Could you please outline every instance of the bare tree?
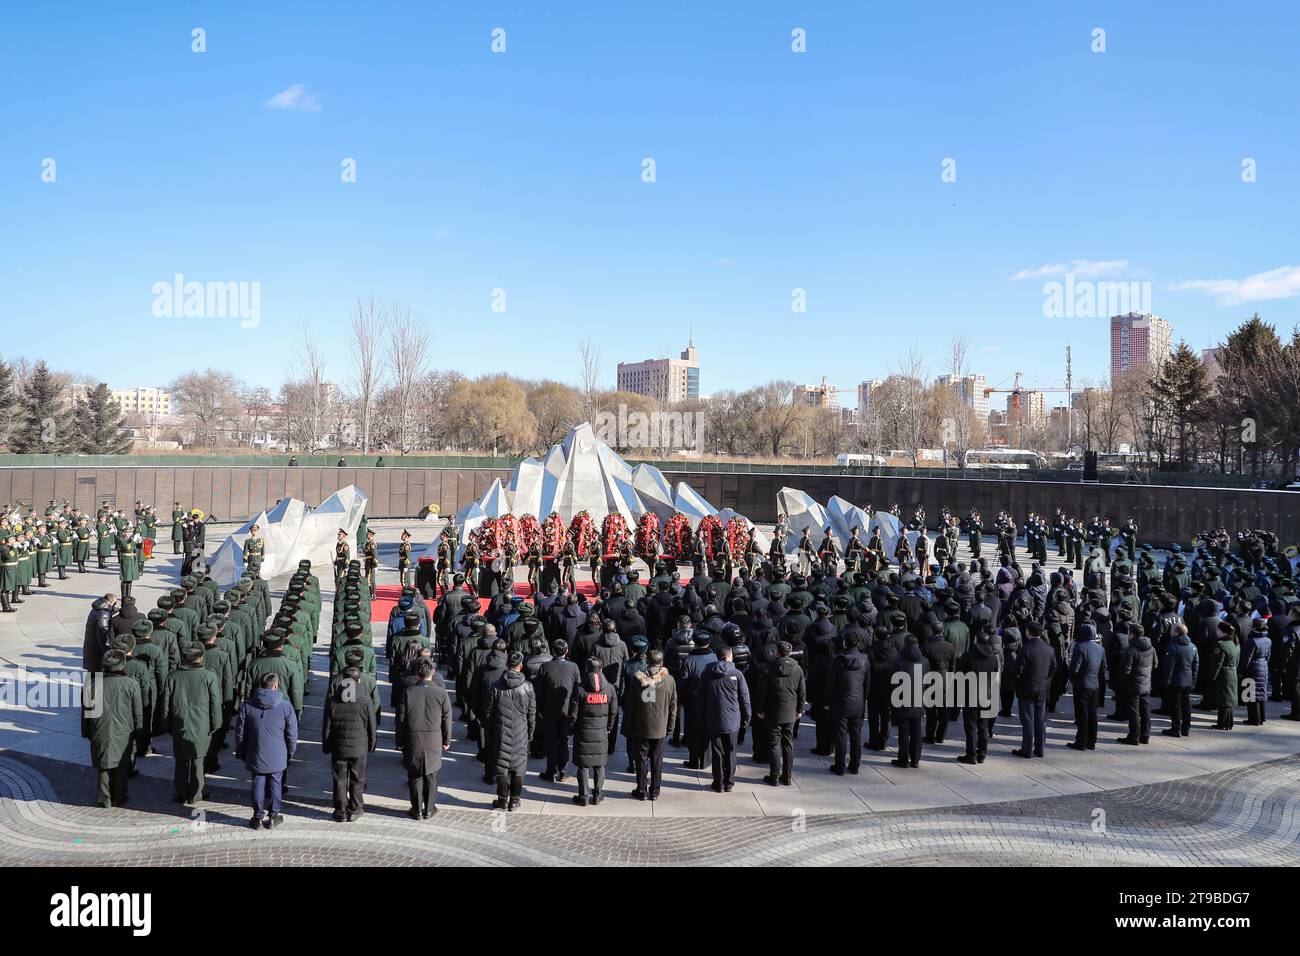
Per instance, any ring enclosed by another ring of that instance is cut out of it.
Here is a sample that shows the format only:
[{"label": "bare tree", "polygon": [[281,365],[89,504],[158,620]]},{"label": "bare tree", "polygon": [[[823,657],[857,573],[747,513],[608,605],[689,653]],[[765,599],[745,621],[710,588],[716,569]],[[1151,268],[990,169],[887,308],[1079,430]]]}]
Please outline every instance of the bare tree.
[{"label": "bare tree", "polygon": [[352,319],[351,357],[354,375],[353,381],[356,391],[357,411],[361,426],[361,449],[364,455],[371,451],[371,425],[373,414],[373,401],[376,393],[382,386],[382,376],[378,361],[383,325],[382,309],[372,296],[366,301],[358,300]]},{"label": "bare tree", "polygon": [[583,401],[583,414],[586,421],[592,421],[596,415],[601,386],[600,382],[603,366],[602,354],[598,346],[588,337],[580,343],[581,374],[579,387]]},{"label": "bare tree", "polygon": [[300,445],[308,452],[315,452],[325,436],[329,397],[329,386],[325,379],[325,359],[311,333],[309,324],[304,323],[301,330],[301,345],[299,353],[289,369],[289,378],[282,391],[287,414],[292,408],[291,419]]},{"label": "bare tree", "polygon": [[895,375],[898,380],[898,409],[897,432],[900,445],[912,459],[913,467],[918,467],[920,449],[924,447],[927,419],[926,387],[924,383],[926,368],[920,349],[915,344],[901,360]]},{"label": "bare tree", "polygon": [[388,311],[386,324],[388,336],[389,360],[393,383],[394,413],[394,436],[396,445],[401,454],[405,455],[414,448],[415,414],[419,381],[425,372],[432,340],[429,332],[407,307],[393,306]]},{"label": "bare tree", "polygon": [[201,372],[189,372],[175,379],[167,386],[180,414],[187,419],[189,439],[192,444],[199,447],[215,447],[219,444],[222,427],[236,414],[238,383],[231,374],[211,369]]}]

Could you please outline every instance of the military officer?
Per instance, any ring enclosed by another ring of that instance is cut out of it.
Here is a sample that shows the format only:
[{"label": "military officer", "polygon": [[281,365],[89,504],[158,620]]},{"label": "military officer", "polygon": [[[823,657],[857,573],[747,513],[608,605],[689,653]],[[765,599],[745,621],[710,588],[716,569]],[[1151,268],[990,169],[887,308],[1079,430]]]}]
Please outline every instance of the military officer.
[{"label": "military officer", "polygon": [[265,541],[259,535],[259,525],[254,524],[250,527],[249,536],[245,541],[243,547],[243,559],[246,569],[256,575],[260,574],[261,565],[264,557]]},{"label": "military officer", "polygon": [[216,673],[204,666],[204,646],[194,643],[183,652],[181,667],[169,673],[165,681],[159,709],[164,724],[172,736],[174,760],[174,798],[176,802],[192,805],[209,796],[204,789],[205,775],[204,765],[213,734],[220,729],[222,722],[222,707],[220,681]]},{"label": "military officer", "polygon": [[400,585],[404,588],[410,583],[408,579],[410,574],[412,548],[410,531],[403,530],[400,537],[400,542],[398,550],[398,568]]},{"label": "military officer", "polygon": [[347,541],[347,532],[340,528],[337,533],[337,538],[334,553],[335,590],[339,590],[347,570],[351,554],[349,545]]},{"label": "military officer", "polygon": [[54,535],[55,547],[54,556],[58,574],[59,580],[67,580],[66,568],[72,561],[74,546],[74,536],[69,528],[67,519],[62,517],[58,520],[57,529]]},{"label": "military officer", "polygon": [[143,728],[143,707],[140,686],[136,680],[126,675],[126,659],[120,650],[113,649],[104,654],[101,672],[90,674],[83,690],[82,736],[90,741],[92,763],[98,774],[97,807],[104,808],[119,806],[127,801],[127,780],[131,767],[131,752],[137,735]]},{"label": "military officer", "polygon": [[17,610],[13,605],[22,602],[18,595],[18,556],[16,536],[10,535],[0,542],[0,611],[11,613]]},{"label": "military officer", "polygon": [[365,534],[364,543],[362,547],[362,553],[364,564],[365,577],[373,594],[376,584],[377,558],[377,548],[373,530],[367,530]]},{"label": "military officer", "polygon": [[138,553],[138,535],[133,534],[129,528],[117,535],[117,548],[121,586],[121,595],[124,601],[130,595],[133,582],[139,579],[140,571]]},{"label": "military officer", "polygon": [[97,520],[96,528],[97,542],[96,551],[99,569],[106,569],[106,560],[112,552],[113,546],[113,532],[107,514],[102,514]]}]

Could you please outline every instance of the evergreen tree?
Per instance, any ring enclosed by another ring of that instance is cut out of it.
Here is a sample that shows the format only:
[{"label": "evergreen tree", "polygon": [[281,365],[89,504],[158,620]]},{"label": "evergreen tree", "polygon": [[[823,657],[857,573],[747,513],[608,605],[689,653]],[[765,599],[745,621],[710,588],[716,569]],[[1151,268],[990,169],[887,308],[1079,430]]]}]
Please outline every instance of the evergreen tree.
[{"label": "evergreen tree", "polygon": [[20,454],[39,454],[64,452],[76,446],[71,414],[66,400],[64,387],[51,372],[44,361],[39,361],[35,367],[23,390],[19,404],[17,429],[10,439],[10,450]]},{"label": "evergreen tree", "polygon": [[1176,458],[1181,469],[1185,470],[1197,453],[1196,431],[1204,416],[1205,391],[1204,386],[1205,368],[1198,357],[1185,342],[1180,342],[1169,359],[1162,364],[1152,383],[1152,390],[1160,426],[1161,452],[1163,458],[1167,450],[1169,458]]},{"label": "evergreen tree", "polygon": [[0,444],[7,444],[11,433],[14,429],[15,410],[14,373],[9,365],[0,358]]},{"label": "evergreen tree", "polygon": [[86,454],[125,454],[132,446],[131,437],[122,433],[126,423],[119,405],[114,401],[106,384],[98,382],[77,406],[75,416],[79,450]]}]

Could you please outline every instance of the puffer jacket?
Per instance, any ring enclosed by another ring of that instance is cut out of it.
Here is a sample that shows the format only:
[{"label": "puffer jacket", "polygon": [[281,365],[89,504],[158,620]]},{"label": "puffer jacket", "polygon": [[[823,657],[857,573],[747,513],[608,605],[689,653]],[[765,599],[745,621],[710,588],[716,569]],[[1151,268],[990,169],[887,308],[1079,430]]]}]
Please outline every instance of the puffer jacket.
[{"label": "puffer jacket", "polygon": [[533,688],[521,671],[507,670],[496,682],[486,696],[483,718],[489,734],[489,751],[486,763],[489,770],[496,776],[515,774],[522,775],[526,772],[530,746],[536,727],[536,703]]},{"label": "puffer jacket", "polygon": [[865,712],[867,692],[871,677],[871,670],[866,656],[856,649],[838,654],[831,662],[828,684],[828,704],[832,717],[861,717]]},{"label": "puffer jacket", "polygon": [[601,672],[585,674],[581,682],[574,687],[568,711],[572,737],[574,766],[587,768],[602,767],[607,763],[609,734],[617,723],[618,699],[611,684],[606,680]]},{"label": "puffer jacket", "polygon": [[1148,637],[1144,634],[1130,639],[1128,647],[1120,658],[1117,675],[1127,692],[1131,694],[1149,694],[1151,690],[1152,675],[1158,663],[1156,653]]}]

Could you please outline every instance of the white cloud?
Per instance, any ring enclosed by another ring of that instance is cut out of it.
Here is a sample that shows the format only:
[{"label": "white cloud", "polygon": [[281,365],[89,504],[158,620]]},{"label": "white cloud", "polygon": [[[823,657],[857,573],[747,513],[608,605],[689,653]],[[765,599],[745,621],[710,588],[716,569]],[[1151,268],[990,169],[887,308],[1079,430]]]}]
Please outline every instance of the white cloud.
[{"label": "white cloud", "polygon": [[1175,290],[1191,290],[1203,292],[1213,297],[1221,304],[1229,305],[1257,301],[1292,298],[1300,295],[1300,266],[1284,266],[1279,268],[1249,276],[1242,279],[1212,279],[1190,280],[1173,284],[1171,288]]},{"label": "white cloud", "polygon": [[276,94],[266,101],[264,105],[267,109],[300,111],[305,112],[320,112],[321,108],[316,95],[308,91],[305,84],[298,83]]},{"label": "white cloud", "polygon": [[1110,275],[1116,275],[1129,270],[1130,264],[1127,260],[1096,260],[1076,259],[1069,263],[1047,263],[1035,269],[1024,269],[1011,276],[1012,281],[1041,278],[1047,276],[1072,274],[1079,278],[1095,278]]},{"label": "white cloud", "polygon": [[731,266],[735,265],[735,259],[725,257],[716,259],[712,262],[716,266]]}]

